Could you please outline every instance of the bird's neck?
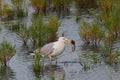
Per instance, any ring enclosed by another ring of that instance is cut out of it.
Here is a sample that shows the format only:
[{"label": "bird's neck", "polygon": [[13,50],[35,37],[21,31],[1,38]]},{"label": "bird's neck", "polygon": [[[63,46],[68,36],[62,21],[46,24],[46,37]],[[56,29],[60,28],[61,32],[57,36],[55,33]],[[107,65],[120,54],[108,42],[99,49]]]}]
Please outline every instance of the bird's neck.
[{"label": "bird's neck", "polygon": [[61,44],[64,44],[65,42],[60,40],[56,41]]}]

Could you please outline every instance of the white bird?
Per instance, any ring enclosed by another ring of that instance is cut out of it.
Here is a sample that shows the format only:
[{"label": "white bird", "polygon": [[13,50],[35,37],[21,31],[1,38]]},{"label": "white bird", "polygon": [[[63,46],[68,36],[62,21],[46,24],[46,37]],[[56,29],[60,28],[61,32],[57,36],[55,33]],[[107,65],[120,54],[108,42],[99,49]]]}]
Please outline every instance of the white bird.
[{"label": "white bird", "polygon": [[49,43],[43,46],[41,49],[39,48],[34,51],[34,53],[41,53],[39,54],[43,57],[48,57],[50,60],[51,61],[53,57],[57,57],[58,55],[62,54],[65,49],[65,43],[71,44],[72,46],[72,51],[75,51],[75,41],[68,39],[64,37],[59,37],[58,41]]}]

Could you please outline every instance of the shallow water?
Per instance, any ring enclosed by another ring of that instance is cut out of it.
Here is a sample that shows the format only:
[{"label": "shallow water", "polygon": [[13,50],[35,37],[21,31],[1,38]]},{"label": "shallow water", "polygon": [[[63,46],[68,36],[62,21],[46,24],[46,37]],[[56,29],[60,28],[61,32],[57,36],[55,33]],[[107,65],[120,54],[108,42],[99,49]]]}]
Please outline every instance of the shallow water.
[{"label": "shallow water", "polygon": [[[98,53],[98,55],[101,51],[101,47],[100,46],[96,47],[92,47],[84,44],[79,35],[79,23],[76,23],[74,13],[72,13],[71,16],[68,16],[63,19],[59,20],[61,21],[61,24],[57,33],[57,37],[63,36],[69,38],[69,39],[73,39],[76,43],[76,48],[75,52],[72,52],[71,47],[71,46],[66,44],[66,48],[62,55],[61,54],[58,58],[58,64],[56,65],[53,64],[52,66],[49,65],[49,61],[47,60],[45,60],[45,68],[44,73],[40,75],[36,75],[32,68],[33,58],[33,56],[29,54],[27,54],[27,48],[23,47],[22,48],[22,43],[20,43],[20,40],[19,40],[14,32],[12,32],[5,27],[5,23],[4,22],[0,22],[0,26],[2,29],[0,32],[0,41],[5,40],[6,40],[12,43],[13,46],[16,46],[16,53],[10,61],[9,63],[9,67],[6,68],[3,75],[0,75],[0,80],[50,80],[51,75],[54,74],[55,78],[55,80],[59,80],[64,76],[65,76],[65,80],[120,80],[120,65],[118,64],[114,64],[111,66],[106,65],[104,62],[101,62],[97,64],[94,64],[90,61],[91,60],[84,57],[83,58],[83,54],[87,55],[94,53]],[[85,14],[82,14],[81,17],[87,19],[85,20],[91,21],[92,19],[89,15]],[[83,60],[81,61],[87,63],[88,67],[86,70],[83,67],[80,63],[80,61],[79,59]],[[28,26],[31,23],[29,19],[30,19],[30,16],[29,16],[25,18],[23,22],[27,21],[26,22]],[[119,41],[113,46],[119,47]],[[75,11],[73,8],[74,6],[71,9],[71,11]],[[81,18],[80,22],[82,20]]]}]

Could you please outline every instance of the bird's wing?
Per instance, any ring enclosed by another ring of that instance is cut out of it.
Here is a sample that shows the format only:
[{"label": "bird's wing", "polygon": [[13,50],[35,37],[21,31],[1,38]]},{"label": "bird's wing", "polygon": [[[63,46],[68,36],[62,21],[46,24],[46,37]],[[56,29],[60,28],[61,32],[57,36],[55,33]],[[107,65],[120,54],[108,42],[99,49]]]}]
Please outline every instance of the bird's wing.
[{"label": "bird's wing", "polygon": [[52,53],[54,50],[53,45],[54,47],[54,42],[47,44],[42,47],[40,53],[41,55],[46,56]]}]

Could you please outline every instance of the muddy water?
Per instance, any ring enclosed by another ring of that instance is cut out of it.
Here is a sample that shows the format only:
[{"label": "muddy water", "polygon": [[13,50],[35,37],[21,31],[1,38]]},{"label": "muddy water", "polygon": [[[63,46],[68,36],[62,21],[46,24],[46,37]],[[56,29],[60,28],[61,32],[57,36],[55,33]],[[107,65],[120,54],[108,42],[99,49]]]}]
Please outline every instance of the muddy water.
[{"label": "muddy water", "polygon": [[[57,37],[63,36],[69,38],[69,39],[73,39],[76,43],[76,51],[72,53],[71,46],[66,44],[66,48],[62,55],[61,54],[58,58],[58,64],[56,65],[54,65],[54,61],[52,67],[50,67],[48,60],[45,60],[45,68],[44,73],[40,75],[36,75],[32,68],[33,58],[33,56],[29,54],[27,54],[27,48],[23,47],[21,42],[18,38],[15,33],[7,29],[4,22],[0,22],[0,28],[2,29],[0,32],[0,41],[5,40],[6,40],[12,43],[13,46],[16,46],[16,53],[10,61],[7,68],[5,69],[4,74],[0,75],[0,80],[50,80],[51,75],[53,75],[54,73],[55,79],[55,80],[59,80],[63,77],[65,76],[65,80],[120,80],[120,65],[112,65],[112,67],[107,65],[103,62],[97,64],[93,64],[90,60],[91,59],[85,59],[87,58],[83,57],[83,54],[92,53],[98,53],[98,55],[101,51],[101,50],[100,46],[94,47],[88,46],[84,44],[79,35],[79,25],[75,20],[75,15],[74,17],[72,13],[71,16],[69,16],[65,18],[60,20],[61,22],[57,35]],[[83,62],[87,63],[89,68],[85,69],[84,68],[81,64],[79,59],[82,59],[82,63]],[[85,19],[90,21],[92,20],[90,16],[89,15],[81,15],[81,17],[85,18]],[[23,19],[24,21],[28,22],[27,25],[29,25],[30,21],[29,22],[30,17]],[[75,11],[74,6],[70,9],[73,11]],[[117,43],[113,46],[119,46],[119,44]],[[8,0],[4,0],[6,1]],[[87,16],[87,18],[85,17]]]}]

